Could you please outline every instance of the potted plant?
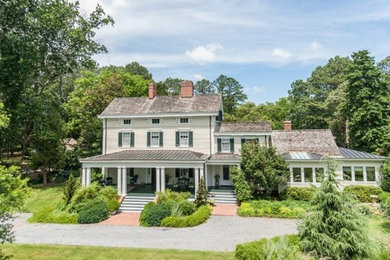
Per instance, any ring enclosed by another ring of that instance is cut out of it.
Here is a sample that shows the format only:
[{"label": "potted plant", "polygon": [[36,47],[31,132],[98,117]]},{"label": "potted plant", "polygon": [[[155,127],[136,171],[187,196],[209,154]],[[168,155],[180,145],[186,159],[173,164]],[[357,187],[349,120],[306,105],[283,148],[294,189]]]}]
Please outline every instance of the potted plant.
[{"label": "potted plant", "polygon": [[215,188],[218,189],[220,188],[220,182],[219,184],[220,176],[218,173],[216,176],[215,174]]}]

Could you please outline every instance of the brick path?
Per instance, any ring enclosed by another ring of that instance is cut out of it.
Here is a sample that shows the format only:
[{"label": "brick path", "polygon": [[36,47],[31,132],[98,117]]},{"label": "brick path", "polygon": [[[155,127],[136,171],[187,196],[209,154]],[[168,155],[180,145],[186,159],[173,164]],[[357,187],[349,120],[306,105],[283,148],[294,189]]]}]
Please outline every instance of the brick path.
[{"label": "brick path", "polygon": [[218,204],[214,206],[213,209],[212,215],[221,216],[237,216],[237,211],[238,207],[237,205],[223,204]]},{"label": "brick path", "polygon": [[135,226],[139,226],[139,219],[140,213],[136,212],[122,212],[115,215],[111,216],[106,220],[98,224],[103,225],[118,225]]}]

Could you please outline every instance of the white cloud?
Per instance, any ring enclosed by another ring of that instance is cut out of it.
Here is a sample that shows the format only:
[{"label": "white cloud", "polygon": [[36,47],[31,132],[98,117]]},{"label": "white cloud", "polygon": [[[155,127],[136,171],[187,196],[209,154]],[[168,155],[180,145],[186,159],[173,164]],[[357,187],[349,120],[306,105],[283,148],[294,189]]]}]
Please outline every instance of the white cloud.
[{"label": "white cloud", "polygon": [[199,46],[190,51],[186,51],[186,55],[195,61],[201,63],[205,63],[214,61],[216,58],[216,52],[218,49],[222,49],[221,45],[217,43],[218,44],[208,44],[204,46]]},{"label": "white cloud", "polygon": [[275,48],[274,50],[273,48],[272,55],[286,60],[291,58],[293,55],[288,51],[284,49],[279,48]]},{"label": "white cloud", "polygon": [[259,93],[263,91],[265,89],[263,87],[255,86],[254,85],[253,90],[258,93]]},{"label": "white cloud", "polygon": [[318,50],[322,48],[322,44],[318,43],[320,42],[314,41],[310,43],[310,48],[313,50]]},{"label": "white cloud", "polygon": [[205,77],[199,74],[195,74],[193,77],[194,79],[198,81],[204,79]]}]

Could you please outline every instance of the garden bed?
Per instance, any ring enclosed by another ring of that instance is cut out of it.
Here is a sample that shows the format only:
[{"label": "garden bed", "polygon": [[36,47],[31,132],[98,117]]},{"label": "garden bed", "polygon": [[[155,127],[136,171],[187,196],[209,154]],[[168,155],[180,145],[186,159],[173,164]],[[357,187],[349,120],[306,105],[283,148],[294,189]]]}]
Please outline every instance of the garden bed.
[{"label": "garden bed", "polygon": [[266,217],[289,218],[298,218],[302,217],[309,207],[309,203],[304,201],[292,200],[277,201],[265,200],[254,200],[249,202],[243,202],[237,211],[238,215],[244,217]]}]

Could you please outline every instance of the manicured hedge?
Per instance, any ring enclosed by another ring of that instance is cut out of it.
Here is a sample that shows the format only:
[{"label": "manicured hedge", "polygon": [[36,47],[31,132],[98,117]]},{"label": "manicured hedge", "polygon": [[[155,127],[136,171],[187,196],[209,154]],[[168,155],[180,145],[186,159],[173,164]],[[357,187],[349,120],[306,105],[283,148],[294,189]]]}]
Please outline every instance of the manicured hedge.
[{"label": "manicured hedge", "polygon": [[372,186],[352,185],[351,186],[347,186],[343,189],[345,193],[354,195],[360,202],[370,202],[373,200],[369,197],[372,195],[378,195],[383,192],[381,188],[380,187]]},{"label": "manicured hedge", "polygon": [[110,211],[105,201],[97,199],[93,200],[91,200],[88,202],[79,210],[78,215],[77,222],[81,224],[97,223],[102,221],[108,218],[110,214]]},{"label": "manicured hedge", "polygon": [[176,228],[185,227],[191,227],[199,225],[207,221],[207,220],[210,216],[212,211],[212,208],[208,205],[204,205],[200,207],[199,207],[197,211],[196,211],[192,214],[188,216],[182,217],[171,216],[167,217],[162,220],[161,226],[166,227],[178,227]]},{"label": "manicured hedge", "polygon": [[313,187],[288,187],[285,192],[285,198],[290,200],[294,200],[309,201],[311,200],[314,194],[316,189]]},{"label": "manicured hedge", "polygon": [[284,237],[287,243],[283,244],[278,242],[283,242],[280,237],[276,237],[269,239],[264,238],[260,240],[236,245],[235,256],[237,259],[244,260],[272,259],[300,259],[298,255],[299,249],[299,237],[296,235],[289,235]]},{"label": "manicured hedge", "polygon": [[302,201],[287,200],[281,201],[259,200],[256,200],[248,202],[243,202],[237,211],[238,215],[245,217],[268,217],[291,218],[299,218],[303,216],[303,215],[309,207],[309,203]]},{"label": "manicured hedge", "polygon": [[56,208],[52,206],[48,206],[42,208],[34,213],[33,215],[29,220],[29,222],[38,223],[48,223],[69,224],[76,224],[77,220],[78,214],[74,213],[70,213],[63,211],[62,211],[55,209]]},{"label": "manicured hedge", "polygon": [[156,226],[160,226],[163,219],[171,215],[171,210],[168,204],[153,204],[153,205],[148,203],[144,208],[141,213],[140,218],[140,222],[141,226],[147,226],[145,227]]}]

